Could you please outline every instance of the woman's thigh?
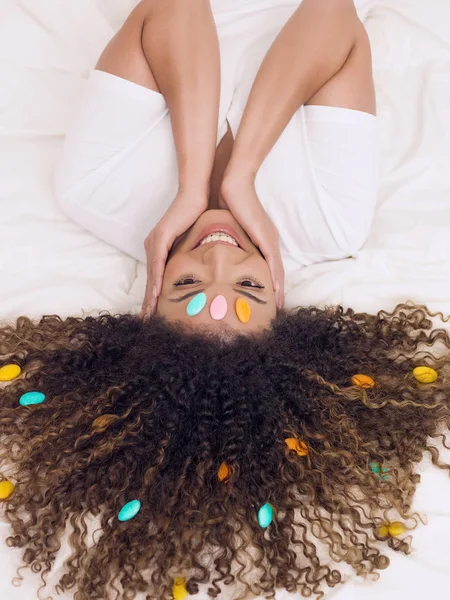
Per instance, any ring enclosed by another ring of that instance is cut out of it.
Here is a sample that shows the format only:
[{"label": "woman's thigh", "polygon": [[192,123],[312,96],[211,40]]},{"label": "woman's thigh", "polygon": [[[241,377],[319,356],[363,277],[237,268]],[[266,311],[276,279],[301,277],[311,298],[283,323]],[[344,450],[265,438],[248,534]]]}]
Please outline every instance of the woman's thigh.
[{"label": "woman's thigh", "polygon": [[353,254],[359,250],[368,238],[373,220],[377,200],[379,151],[377,119],[370,44],[366,31],[361,23],[359,38],[347,61],[340,71],[319,90],[303,107],[309,165],[317,186],[317,211],[312,210],[316,226],[320,215],[325,224],[324,231],[328,232],[328,238],[324,240],[324,254],[333,248],[342,248],[342,254]]},{"label": "woman's thigh", "polygon": [[145,0],[134,11],[105,49],[87,82],[79,106],[67,133],[55,181],[57,198],[61,208],[71,219],[101,239],[140,260],[145,260],[143,241],[167,209],[177,190],[177,171],[176,152],[167,105],[155,82],[141,44]]}]

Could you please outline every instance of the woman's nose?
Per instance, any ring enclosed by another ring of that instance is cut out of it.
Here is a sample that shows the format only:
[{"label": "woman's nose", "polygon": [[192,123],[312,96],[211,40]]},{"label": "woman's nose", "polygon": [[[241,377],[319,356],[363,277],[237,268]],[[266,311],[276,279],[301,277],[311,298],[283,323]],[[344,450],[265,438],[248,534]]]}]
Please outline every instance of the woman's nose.
[{"label": "woman's nose", "polygon": [[242,259],[239,251],[235,246],[219,243],[218,243],[205,248],[202,258],[204,264],[213,269],[216,277],[220,277],[228,267],[239,263]]},{"label": "woman's nose", "polygon": [[238,248],[230,244],[225,243],[221,242],[217,242],[210,245],[207,245],[204,250],[203,257],[205,261],[225,259],[228,260],[235,255]]}]

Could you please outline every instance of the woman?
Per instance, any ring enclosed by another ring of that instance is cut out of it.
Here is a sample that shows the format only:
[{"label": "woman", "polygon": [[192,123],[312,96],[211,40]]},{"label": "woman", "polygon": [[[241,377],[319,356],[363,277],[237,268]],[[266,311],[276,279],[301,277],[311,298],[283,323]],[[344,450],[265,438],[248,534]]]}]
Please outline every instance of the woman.
[{"label": "woman", "polygon": [[[267,282],[268,267],[275,295],[278,308],[283,305],[284,267],[288,274],[306,264],[343,258],[357,251],[368,237],[376,200],[378,147],[369,39],[351,0],[244,0],[197,0],[191,4],[180,0],[143,0],[104,51],[88,83],[79,114],[67,136],[64,156],[57,180],[57,193],[63,210],[83,228],[148,264],[148,281],[143,308],[152,314],[161,292],[165,263],[172,244],[195,224],[199,230],[208,225],[240,225],[265,258],[260,275]],[[238,252],[217,244],[189,255],[194,261],[193,270],[202,267],[209,284],[217,284],[213,291],[228,292],[244,273],[234,268],[221,276],[221,268],[240,261]],[[205,214],[206,209],[225,207],[231,212]],[[184,274],[172,272],[176,280]]]},{"label": "woman", "polygon": [[[209,1],[147,0],[140,3],[104,53],[88,85],[79,118],[69,134],[58,187],[63,208],[81,225],[139,259],[149,258],[149,281],[144,307],[149,319],[128,315],[60,319],[52,315],[35,324],[25,317],[0,329],[0,430],[2,438],[0,494],[12,532],[6,543],[23,549],[23,561],[46,582],[60,557],[62,536],[68,534],[71,552],[57,574],[59,591],[72,591],[76,600],[132,599],[141,592],[147,600],[181,599],[205,586],[209,597],[274,598],[277,588],[315,597],[344,580],[345,566],[363,577],[389,566],[382,546],[407,553],[418,517],[410,508],[417,482],[415,465],[427,450],[437,466],[447,469],[432,438],[444,438],[450,424],[448,393],[450,335],[443,329],[434,329],[426,306],[399,305],[393,313],[361,314],[340,308],[283,310],[283,272],[319,260],[336,259],[356,250],[367,236],[376,198],[376,122],[368,40],[350,1],[334,0],[242,2],[238,8],[215,12],[221,50],[221,93],[217,36]],[[224,308],[219,319],[212,306],[218,296]],[[230,211],[204,209],[226,205]],[[242,314],[239,300],[248,302]]]}]

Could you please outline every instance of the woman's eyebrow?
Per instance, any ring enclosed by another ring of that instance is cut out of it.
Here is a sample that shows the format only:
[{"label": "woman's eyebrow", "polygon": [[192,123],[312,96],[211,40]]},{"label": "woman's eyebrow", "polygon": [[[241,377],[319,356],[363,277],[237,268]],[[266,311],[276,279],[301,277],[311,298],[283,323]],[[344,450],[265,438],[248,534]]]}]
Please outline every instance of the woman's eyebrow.
[{"label": "woman's eyebrow", "polygon": [[254,296],[248,292],[239,289],[238,293],[251,299],[252,299],[259,304],[267,304],[267,301],[263,300],[262,299],[255,296]]},{"label": "woman's eyebrow", "polygon": [[[169,299],[169,301],[177,303],[181,302],[196,295],[205,291],[204,289],[192,291],[182,296],[177,298]],[[261,299],[254,296],[248,292],[239,289],[239,294],[247,297],[253,300],[259,304],[267,304],[267,301]]]},{"label": "woman's eyebrow", "polygon": [[176,298],[169,298],[169,301],[178,303],[183,301],[187,299],[205,291],[204,289],[202,289],[198,290],[192,291],[180,297]]}]

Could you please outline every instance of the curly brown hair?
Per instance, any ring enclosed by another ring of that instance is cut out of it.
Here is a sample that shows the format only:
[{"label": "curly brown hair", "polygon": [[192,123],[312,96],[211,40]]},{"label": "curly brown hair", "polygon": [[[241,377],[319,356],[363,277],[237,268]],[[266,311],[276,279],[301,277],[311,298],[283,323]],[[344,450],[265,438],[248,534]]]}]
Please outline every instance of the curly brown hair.
[{"label": "curly brown hair", "polygon": [[[73,590],[76,600],[132,599],[142,591],[147,600],[183,597],[184,587],[192,595],[204,584],[213,599],[231,583],[236,598],[275,597],[276,587],[320,597],[326,587],[341,583],[346,563],[359,575],[375,574],[390,564],[382,545],[407,553],[410,548],[410,533],[420,517],[412,512],[411,502],[419,477],[413,468],[428,450],[436,467],[450,469],[440,458],[436,438],[444,441],[450,422],[448,395],[450,338],[445,328],[434,328],[431,316],[446,321],[442,313],[433,314],[425,307],[408,303],[374,316],[339,307],[281,312],[270,330],[258,335],[239,335],[226,344],[202,332],[189,333],[156,317],[146,322],[130,314],[89,316],[85,318],[46,316],[36,323],[25,317],[0,329],[0,365],[19,364],[23,373],[0,390],[1,469],[16,486],[3,508],[12,530],[7,545],[24,548],[23,561],[46,582],[66,533],[72,546],[56,591]],[[420,383],[412,373],[416,366],[433,367],[439,374],[435,383]],[[140,500],[141,510],[132,520],[118,521],[118,511],[131,500]],[[20,406],[22,393],[41,391],[47,399],[39,405]],[[273,521],[263,528],[257,518],[262,505],[274,510]],[[359,386],[354,374],[368,375],[368,387]],[[97,527],[95,541],[89,536],[93,522]]]}]

